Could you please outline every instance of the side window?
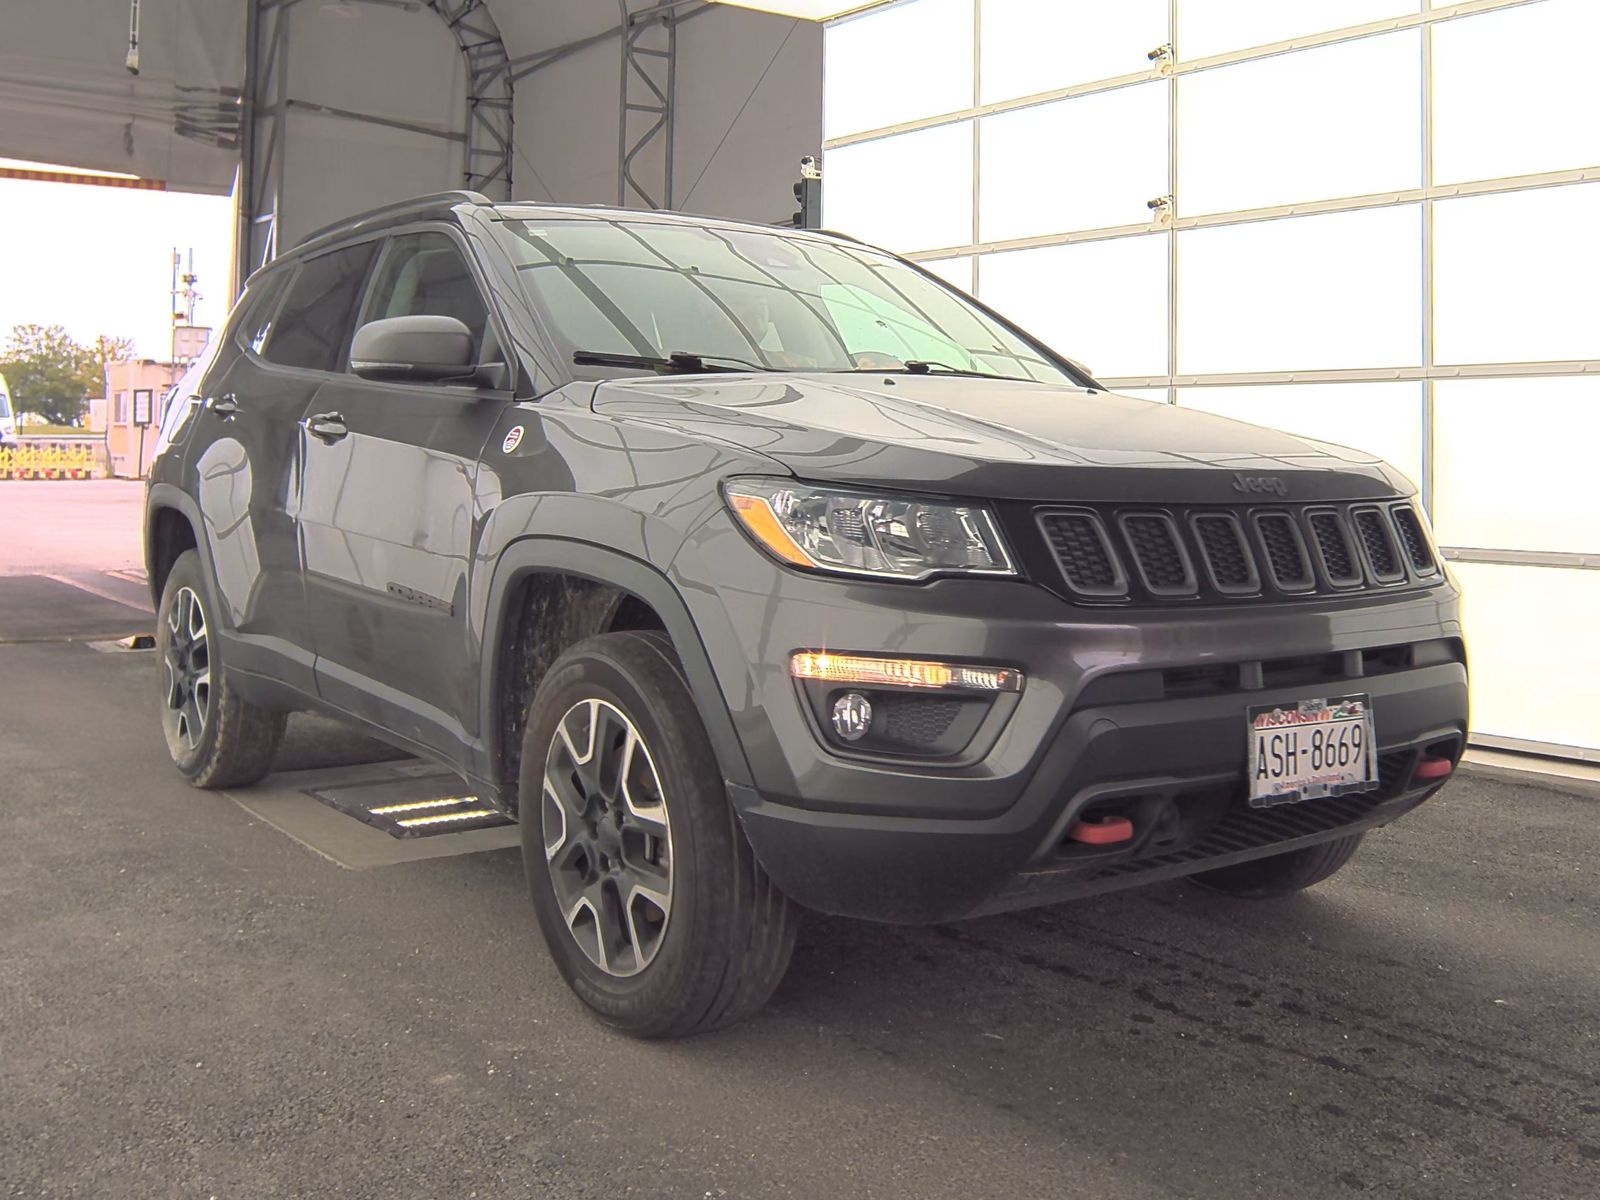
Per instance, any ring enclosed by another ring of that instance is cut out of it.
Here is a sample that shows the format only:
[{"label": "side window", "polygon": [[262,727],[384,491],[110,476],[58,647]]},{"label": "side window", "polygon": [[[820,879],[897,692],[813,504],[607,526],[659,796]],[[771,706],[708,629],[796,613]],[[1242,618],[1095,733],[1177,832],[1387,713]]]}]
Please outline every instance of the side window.
[{"label": "side window", "polygon": [[250,283],[237,305],[232,333],[238,344],[256,353],[260,353],[271,332],[286,283],[293,272],[292,266],[265,273]]},{"label": "side window", "polygon": [[471,331],[482,356],[488,324],[487,308],[466,262],[456,244],[444,233],[423,232],[394,236],[368,297],[364,321],[416,315],[448,316],[460,320]]},{"label": "side window", "polygon": [[354,312],[377,244],[365,243],[321,255],[305,262],[299,269],[265,342],[264,358],[282,365],[325,371],[337,370],[349,342]]}]

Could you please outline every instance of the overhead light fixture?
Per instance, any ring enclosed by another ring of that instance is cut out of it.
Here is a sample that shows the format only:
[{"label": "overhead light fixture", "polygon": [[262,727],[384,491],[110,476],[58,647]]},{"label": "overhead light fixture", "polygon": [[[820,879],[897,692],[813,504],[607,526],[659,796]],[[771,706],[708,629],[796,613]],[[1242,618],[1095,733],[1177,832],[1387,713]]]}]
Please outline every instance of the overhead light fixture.
[{"label": "overhead light fixture", "polygon": [[797,18],[818,21],[824,21],[853,13],[885,3],[887,0],[713,0],[720,3]]}]

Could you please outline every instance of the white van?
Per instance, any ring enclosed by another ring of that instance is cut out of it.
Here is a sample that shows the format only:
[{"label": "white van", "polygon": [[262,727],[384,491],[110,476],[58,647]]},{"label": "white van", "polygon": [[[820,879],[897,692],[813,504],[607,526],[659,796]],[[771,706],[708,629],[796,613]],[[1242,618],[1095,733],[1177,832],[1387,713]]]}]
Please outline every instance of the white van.
[{"label": "white van", "polygon": [[4,376],[0,374],[0,445],[16,445],[18,440],[15,411],[11,401],[9,389]]}]

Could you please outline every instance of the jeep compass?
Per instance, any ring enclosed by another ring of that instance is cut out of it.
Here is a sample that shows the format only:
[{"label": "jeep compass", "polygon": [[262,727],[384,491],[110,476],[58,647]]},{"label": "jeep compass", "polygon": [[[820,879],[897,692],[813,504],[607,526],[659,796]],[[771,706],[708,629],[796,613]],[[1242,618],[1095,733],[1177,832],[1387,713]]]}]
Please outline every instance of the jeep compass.
[{"label": "jeep compass", "polygon": [[1082,367],[917,265],[841,236],[661,213],[500,204],[460,191],[394,205],[323,230],[252,275],[194,389],[168,412],[147,495],[146,559],[158,616],[162,728],[175,768],[200,788],[242,787],[266,775],[291,709],[326,712],[457,771],[473,794],[519,821],[531,904],[553,959],[578,996],[605,1021],[640,1036],[686,1035],[758,1010],[784,975],[802,908],[889,922],[941,922],[1182,877],[1236,897],[1280,896],[1327,879],[1366,835],[1436,793],[1465,747],[1468,685],[1457,595],[1409,480],[1371,455],[1162,403],[1111,395]]}]

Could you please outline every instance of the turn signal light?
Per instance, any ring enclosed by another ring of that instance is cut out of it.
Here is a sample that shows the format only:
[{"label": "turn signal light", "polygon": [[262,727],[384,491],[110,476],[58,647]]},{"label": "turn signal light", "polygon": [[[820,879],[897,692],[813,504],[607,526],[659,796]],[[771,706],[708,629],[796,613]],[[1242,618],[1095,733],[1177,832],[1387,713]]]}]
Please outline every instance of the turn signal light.
[{"label": "turn signal light", "polygon": [[998,692],[1019,692],[1023,685],[1023,673],[1010,668],[950,664],[934,661],[833,653],[825,651],[799,651],[791,657],[791,673],[795,678],[819,680],[832,683]]}]

